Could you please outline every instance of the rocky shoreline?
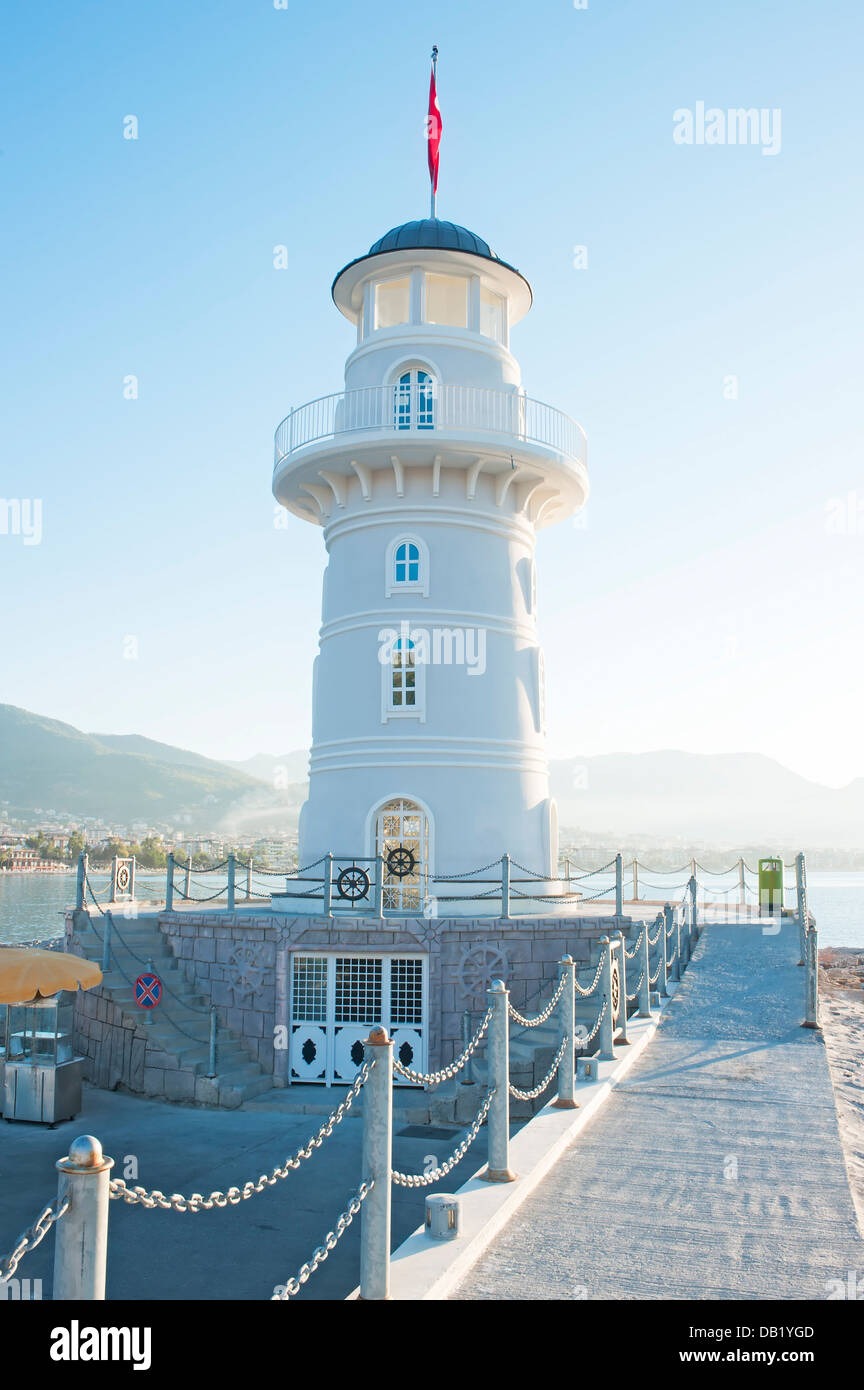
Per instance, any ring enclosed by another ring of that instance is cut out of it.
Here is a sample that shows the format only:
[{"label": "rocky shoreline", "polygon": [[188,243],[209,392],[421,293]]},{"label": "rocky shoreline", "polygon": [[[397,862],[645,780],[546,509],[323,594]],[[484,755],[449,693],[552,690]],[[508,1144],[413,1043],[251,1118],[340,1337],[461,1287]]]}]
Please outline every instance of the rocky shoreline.
[{"label": "rocky shoreline", "polygon": [[841,1137],[860,1228],[864,1235],[864,949],[825,948],[820,951],[820,1020],[834,1088]]}]

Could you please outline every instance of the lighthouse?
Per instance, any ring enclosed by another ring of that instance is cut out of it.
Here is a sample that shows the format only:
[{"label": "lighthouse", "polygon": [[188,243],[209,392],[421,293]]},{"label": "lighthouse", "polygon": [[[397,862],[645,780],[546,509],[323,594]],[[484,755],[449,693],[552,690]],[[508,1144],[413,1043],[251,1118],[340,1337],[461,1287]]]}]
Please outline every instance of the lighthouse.
[{"label": "lighthouse", "polygon": [[510,343],[511,331],[531,309],[532,291],[526,278],[471,230],[435,217],[396,226],[336,274],[331,297],[357,337],[345,364],[343,388],[293,410],[277,429],[273,494],[297,519],[321,527],[327,552],[318,653],[314,667],[309,792],[300,820],[300,864],[334,853],[342,861],[382,863],[384,913],[434,915],[439,899],[452,912],[451,883],[506,856],[549,881],[547,895],[557,891],[558,829],[545,748],[545,674],[537,630],[536,533],[569,517],[585,503],[588,490],[583,431],[565,413],[526,394]]}]

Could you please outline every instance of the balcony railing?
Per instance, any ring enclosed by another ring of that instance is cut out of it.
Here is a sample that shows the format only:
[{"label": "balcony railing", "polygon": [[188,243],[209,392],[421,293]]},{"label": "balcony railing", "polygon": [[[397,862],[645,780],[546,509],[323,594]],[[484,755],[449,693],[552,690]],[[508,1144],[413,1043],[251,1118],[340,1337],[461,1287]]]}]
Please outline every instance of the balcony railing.
[{"label": "balcony railing", "polygon": [[275,467],[299,450],[312,443],[361,432],[409,434],[415,439],[429,433],[482,433],[544,446],[573,461],[584,461],[585,437],[580,425],[558,410],[521,394],[473,386],[401,383],[350,390],[318,398],[291,411],[278,427],[275,437]]}]

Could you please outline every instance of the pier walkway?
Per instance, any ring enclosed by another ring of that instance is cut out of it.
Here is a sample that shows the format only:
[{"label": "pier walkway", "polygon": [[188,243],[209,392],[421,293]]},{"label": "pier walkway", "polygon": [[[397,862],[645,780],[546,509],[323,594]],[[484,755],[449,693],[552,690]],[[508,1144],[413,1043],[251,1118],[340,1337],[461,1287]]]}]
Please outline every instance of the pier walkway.
[{"label": "pier walkway", "polygon": [[654,1039],[587,1128],[574,1141],[453,1292],[456,1300],[669,1299],[826,1299],[856,1278],[859,1297],[864,1283],[864,1243],[858,1231],[840,1140],[831,1080],[821,1034],[801,1027],[803,972],[798,966],[798,929],[793,923],[767,929],[755,923],[708,925]]}]

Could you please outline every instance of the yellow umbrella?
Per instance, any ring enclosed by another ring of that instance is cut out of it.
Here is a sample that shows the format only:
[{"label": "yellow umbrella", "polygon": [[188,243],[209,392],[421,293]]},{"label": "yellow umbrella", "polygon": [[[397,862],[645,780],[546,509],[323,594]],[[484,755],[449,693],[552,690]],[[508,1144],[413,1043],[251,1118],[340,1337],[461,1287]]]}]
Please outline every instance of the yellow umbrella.
[{"label": "yellow umbrella", "polygon": [[1,948],[0,953],[0,1005],[28,1002],[38,996],[46,997],[63,990],[89,989],[102,981],[102,972],[98,965],[81,957],[58,951],[29,948]]}]

